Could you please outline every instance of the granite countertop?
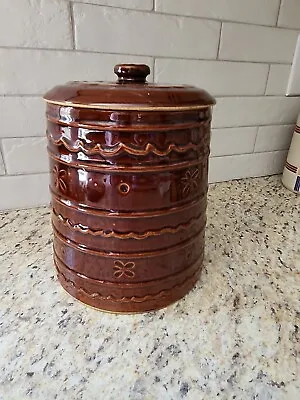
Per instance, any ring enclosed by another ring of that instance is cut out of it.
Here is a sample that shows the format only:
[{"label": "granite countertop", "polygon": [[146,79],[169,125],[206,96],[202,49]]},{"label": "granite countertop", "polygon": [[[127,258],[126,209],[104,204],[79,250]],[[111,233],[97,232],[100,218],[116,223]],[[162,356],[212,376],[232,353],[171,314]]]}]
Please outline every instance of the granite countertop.
[{"label": "granite countertop", "polygon": [[68,295],[59,285],[52,264],[52,252],[50,214],[47,208],[5,212],[0,215],[0,257],[1,261],[0,320],[0,400],[41,399],[45,400],[58,399],[68,400],[119,399],[147,400],[154,399],[233,399],[288,400],[299,399],[300,381],[300,322],[300,271],[299,197],[281,187],[279,176],[250,179],[212,185],[209,192],[206,256],[202,279],[193,291],[181,301],[165,309],[147,314],[127,315],[106,314],[85,306]]}]

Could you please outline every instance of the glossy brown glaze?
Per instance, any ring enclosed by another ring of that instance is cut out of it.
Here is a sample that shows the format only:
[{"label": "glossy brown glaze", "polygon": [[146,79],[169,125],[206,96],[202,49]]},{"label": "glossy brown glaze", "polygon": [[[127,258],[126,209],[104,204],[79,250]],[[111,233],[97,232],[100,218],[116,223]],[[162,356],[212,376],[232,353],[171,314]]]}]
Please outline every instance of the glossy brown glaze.
[{"label": "glossy brown glaze", "polygon": [[[76,298],[99,309],[117,312],[142,312],[163,307],[182,297],[193,287],[199,276],[203,257],[209,145],[210,139],[211,106],[214,101],[207,93],[199,103],[199,108],[185,109],[188,95],[184,95],[184,107],[179,103],[170,110],[170,103],[159,104],[167,110],[146,109],[147,103],[133,111],[131,88],[140,85],[139,92],[148,91],[144,81],[149,71],[145,66],[115,66],[119,77],[118,84],[127,88],[122,97],[123,109],[92,107],[94,103],[104,103],[100,93],[103,88],[98,88],[98,96],[82,107],[48,102],[62,95],[62,87],[47,94],[47,132],[50,161],[54,240],[54,259],[60,281],[66,290]],[[126,104],[130,104],[130,109],[126,109]],[[125,95],[127,90],[128,102]]]},{"label": "glossy brown glaze", "polygon": [[118,82],[94,82],[78,81],[70,82],[65,85],[57,86],[48,92],[44,97],[47,102],[67,106],[82,108],[117,110],[153,110],[174,111],[206,108],[215,104],[215,99],[205,91],[192,86],[184,85],[178,85],[174,86],[150,84],[146,82],[146,78],[150,71],[149,67],[145,65],[127,64],[115,66],[115,71],[118,76]]}]

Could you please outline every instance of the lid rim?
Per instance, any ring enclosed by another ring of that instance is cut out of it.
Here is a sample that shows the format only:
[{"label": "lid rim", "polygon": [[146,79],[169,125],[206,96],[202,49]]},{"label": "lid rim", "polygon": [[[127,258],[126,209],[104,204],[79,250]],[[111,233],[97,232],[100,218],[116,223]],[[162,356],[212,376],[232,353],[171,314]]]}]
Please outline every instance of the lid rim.
[{"label": "lid rim", "polygon": [[45,96],[44,99],[47,104],[51,104],[61,106],[76,108],[80,108],[97,109],[118,111],[122,110],[127,111],[127,110],[134,111],[182,111],[195,110],[207,108],[215,106],[216,101],[210,104],[203,104],[193,105],[195,104],[188,105],[174,106],[176,105],[171,106],[167,106],[153,105],[154,106],[146,105],[137,105],[139,104],[134,105],[114,103],[97,103],[85,104],[63,101],[48,100]]}]

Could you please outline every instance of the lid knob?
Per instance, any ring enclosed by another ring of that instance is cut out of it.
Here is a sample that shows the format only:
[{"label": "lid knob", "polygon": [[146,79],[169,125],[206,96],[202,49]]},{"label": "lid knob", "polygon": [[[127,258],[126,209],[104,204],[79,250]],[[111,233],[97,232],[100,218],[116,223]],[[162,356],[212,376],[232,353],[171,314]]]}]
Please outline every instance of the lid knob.
[{"label": "lid knob", "polygon": [[150,73],[150,69],[148,65],[142,64],[119,64],[114,67],[114,72],[118,77],[118,82],[121,83],[144,83],[146,82],[146,78]]}]

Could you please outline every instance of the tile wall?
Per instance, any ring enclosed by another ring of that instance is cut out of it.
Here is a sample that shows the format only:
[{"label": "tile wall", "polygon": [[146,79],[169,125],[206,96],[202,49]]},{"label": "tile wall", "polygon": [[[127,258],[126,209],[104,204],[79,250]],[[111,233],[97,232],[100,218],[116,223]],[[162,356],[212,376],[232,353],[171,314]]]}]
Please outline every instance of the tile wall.
[{"label": "tile wall", "polygon": [[160,83],[188,83],[205,88],[217,97],[218,103],[214,112],[209,180],[213,182],[238,178],[281,173],[295,122],[300,109],[300,98],[285,98],[285,90],[297,37],[300,30],[300,0],[96,0],[69,1],[65,0],[1,0],[0,5],[0,209],[35,206],[48,203],[48,170],[45,135],[43,93],[55,84],[71,80],[114,80],[112,68],[116,63],[127,62],[148,63],[153,71],[150,80]]}]

